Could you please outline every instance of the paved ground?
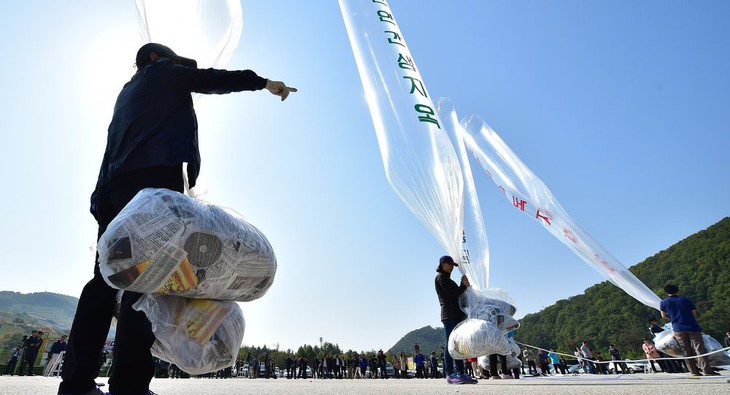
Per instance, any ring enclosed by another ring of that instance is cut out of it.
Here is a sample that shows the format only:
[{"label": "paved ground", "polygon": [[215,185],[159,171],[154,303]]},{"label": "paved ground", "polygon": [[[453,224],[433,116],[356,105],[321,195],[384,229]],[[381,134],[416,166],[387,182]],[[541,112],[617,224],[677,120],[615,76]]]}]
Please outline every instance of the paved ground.
[{"label": "paved ground", "polygon": [[[723,371],[722,376],[691,378],[687,375],[673,375],[661,373],[608,376],[563,376],[531,378],[524,378],[520,380],[483,380],[475,385],[447,385],[444,379],[432,380],[422,380],[418,379],[402,380],[391,379],[385,380],[343,380],[231,379],[154,379],[150,388],[161,395],[203,395],[224,394],[287,395],[304,394],[309,395],[332,394],[338,395],[353,394],[409,394],[507,394],[512,395],[535,394],[543,395],[558,394],[604,395],[634,394],[643,395],[725,395],[730,394],[730,372]],[[55,395],[59,379],[55,378],[35,377],[0,376],[0,395]]]}]

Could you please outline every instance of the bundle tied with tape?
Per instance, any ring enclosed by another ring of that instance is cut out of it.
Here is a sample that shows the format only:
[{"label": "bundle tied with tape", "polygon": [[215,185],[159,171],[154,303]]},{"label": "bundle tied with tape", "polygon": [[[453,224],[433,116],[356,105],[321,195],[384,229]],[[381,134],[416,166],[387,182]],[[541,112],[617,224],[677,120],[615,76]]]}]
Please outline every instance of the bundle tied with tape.
[{"label": "bundle tied with tape", "polygon": [[167,294],[193,298],[245,301],[255,300],[264,295],[273,282],[277,267],[273,249],[264,235],[254,226],[216,206],[195,200],[175,191],[147,188],[139,192],[109,225],[97,244],[101,272],[106,282],[112,287],[147,294]]},{"label": "bundle tied with tape", "polygon": [[232,366],[243,339],[245,324],[241,309],[235,301],[252,301],[264,295],[273,282],[277,267],[272,247],[260,231],[242,219],[216,206],[195,200],[175,191],[148,188],[141,191],[131,200],[110,224],[98,242],[99,266],[105,281],[112,287],[145,294],[132,306],[135,310],[144,312],[150,322],[156,339],[151,350],[153,355],[175,364],[189,374],[201,374]]},{"label": "bundle tied with tape", "polygon": [[453,358],[459,359],[476,358],[490,354],[511,355],[513,348],[513,342],[506,337],[507,333],[519,327],[519,322],[512,317],[516,310],[511,299],[504,290],[493,288],[481,290],[475,290],[470,286],[460,298],[460,306],[466,313],[468,318],[457,325],[451,333],[448,340],[448,351]]}]

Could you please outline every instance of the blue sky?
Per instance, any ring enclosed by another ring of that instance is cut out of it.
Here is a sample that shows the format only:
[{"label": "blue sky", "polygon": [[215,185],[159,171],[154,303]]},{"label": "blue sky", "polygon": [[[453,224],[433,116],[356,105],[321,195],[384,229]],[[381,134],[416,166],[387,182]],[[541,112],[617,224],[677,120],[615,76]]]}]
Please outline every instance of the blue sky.
[{"label": "blue sky", "polygon": [[[487,121],[550,189],[577,223],[628,267],[730,214],[729,154],[730,54],[730,3],[719,1],[514,1],[390,1],[396,18],[432,97],[449,96],[461,116],[477,114]],[[319,343],[319,336],[346,349],[366,350],[390,347],[408,331],[427,325],[440,326],[438,304],[432,285],[437,258],[445,252],[395,195],[385,179],[379,149],[341,14],[336,2],[288,1],[243,1],[243,35],[228,68],[249,68],[268,78],[282,80],[300,90],[283,103],[265,92],[234,94],[203,99],[197,103],[204,176],[210,201],[236,209],[268,236],[280,261],[277,277],[267,296],[242,306],[247,323],[244,344],[290,347]],[[116,94],[133,73],[134,54],[141,43],[132,1],[55,1],[13,2],[0,17],[0,50],[4,59],[0,76],[2,213],[0,249],[4,255],[0,289],[22,292],[50,291],[76,296],[91,276],[96,225],[88,210],[88,197],[94,186]],[[474,169],[492,255],[490,285],[507,290],[516,303],[519,317],[578,293],[604,279],[533,221],[513,209],[486,175]]]}]

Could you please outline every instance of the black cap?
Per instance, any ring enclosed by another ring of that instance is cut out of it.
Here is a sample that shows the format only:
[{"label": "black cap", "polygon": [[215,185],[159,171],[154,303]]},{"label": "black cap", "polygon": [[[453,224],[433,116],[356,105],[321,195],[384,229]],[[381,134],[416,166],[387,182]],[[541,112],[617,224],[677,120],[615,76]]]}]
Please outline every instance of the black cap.
[{"label": "black cap", "polygon": [[197,66],[197,62],[193,59],[178,56],[172,49],[164,45],[156,43],[147,43],[138,50],[136,57],[136,64],[138,69],[140,69],[150,63],[151,63],[150,54],[154,52],[158,54],[161,57],[166,57],[178,62],[182,65],[195,68]]},{"label": "black cap", "polygon": [[448,263],[458,267],[459,265],[455,262],[451,256],[445,255],[439,258],[439,264],[446,263]]}]

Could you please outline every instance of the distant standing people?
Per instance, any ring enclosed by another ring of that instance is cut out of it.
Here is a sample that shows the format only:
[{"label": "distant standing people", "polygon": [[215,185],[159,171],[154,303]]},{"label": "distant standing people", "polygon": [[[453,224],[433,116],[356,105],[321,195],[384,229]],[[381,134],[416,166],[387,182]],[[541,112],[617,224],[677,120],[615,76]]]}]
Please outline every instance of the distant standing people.
[{"label": "distant standing people", "polygon": [[726,339],[725,337],[724,341],[726,347],[730,347],[730,331],[726,332]]},{"label": "distant standing people", "polygon": [[595,368],[592,362],[593,357],[592,352],[588,344],[588,341],[583,341],[581,346],[579,350],[582,357],[583,368],[586,373],[595,374]]},{"label": "distant standing people", "polygon": [[596,351],[595,354],[596,365],[596,369],[599,374],[609,374],[608,364],[602,356],[600,351]]},{"label": "distant standing people", "polygon": [[565,368],[562,364],[558,355],[555,351],[556,350],[551,349],[548,355],[552,363],[555,374],[558,374],[559,369],[561,373],[561,374],[565,374]]},{"label": "distant standing people", "polygon": [[379,350],[377,355],[378,365],[380,371],[381,379],[386,379],[387,377],[388,379],[386,366],[387,366],[386,356],[382,350],[383,349]]},{"label": "distant standing people", "polygon": [[618,349],[611,343],[609,346],[609,352],[614,365],[614,369],[616,374],[620,373],[619,372],[619,368],[621,369],[621,373],[624,374],[630,373],[628,371],[628,366],[624,362],[620,362],[622,358]]},{"label": "distant standing people", "polygon": [[401,352],[400,356],[401,372],[401,377],[406,379],[409,378],[408,375],[408,360],[407,356],[405,352]]},{"label": "distant standing people", "polygon": [[13,375],[16,364],[21,353],[21,348],[19,347],[15,347],[12,351],[11,356],[8,362],[5,372],[6,375]]},{"label": "distant standing people", "polygon": [[549,375],[551,372],[549,367],[550,361],[548,354],[546,350],[540,350],[537,356],[538,360],[538,363],[542,372],[542,375]]},{"label": "distant standing people", "polygon": [[[664,362],[668,373],[681,373],[688,370],[684,366],[683,360],[673,359],[665,359]],[[650,317],[648,321],[649,321],[650,325],[649,329],[651,333],[654,337],[659,333],[663,332],[665,330],[658,325],[657,319],[654,317]],[[661,358],[673,358],[673,357],[661,351],[659,351]]]},{"label": "distant standing people", "polygon": [[34,367],[40,348],[42,344],[42,340],[41,336],[43,335],[43,331],[32,331],[32,335],[27,339],[26,343],[24,360],[27,370],[21,373],[31,376],[35,375],[34,374]]},{"label": "distant standing people", "polygon": [[429,361],[430,374],[429,375],[430,378],[437,378],[438,376],[438,362],[437,357],[435,351],[433,351],[430,356]]},{"label": "distant standing people", "polygon": [[[466,290],[470,286],[469,281],[466,275],[462,275],[460,285],[457,285],[450,277],[454,268],[459,266],[450,255],[441,256],[436,270],[438,273],[435,279],[435,288],[441,308],[441,320],[444,326],[445,336],[447,342],[452,331],[460,322],[466,319],[466,315],[459,306],[459,298]],[[464,365],[463,360],[453,360],[447,350],[444,356],[445,361],[444,372],[448,383],[453,384],[476,384],[476,380],[464,374]],[[448,343],[446,346],[448,351]]]},{"label": "distant standing people", "polygon": [[[702,337],[702,330],[696,320],[696,308],[693,302],[689,299],[679,295],[679,287],[673,284],[669,284],[664,287],[664,291],[669,296],[660,302],[660,308],[662,317],[671,321],[675,338],[683,348],[684,357],[692,357],[706,353]],[[719,373],[714,372],[709,365],[707,356],[697,358],[699,361],[699,369],[694,359],[687,359],[686,362],[691,372],[692,376],[717,376]],[[702,373],[698,370],[701,369]]]},{"label": "distant standing people", "polygon": [[366,375],[368,364],[368,360],[365,354],[363,353],[360,359],[359,363],[361,376],[363,379],[368,377]]},{"label": "distant standing people", "polygon": [[523,356],[528,366],[528,373],[533,375],[537,374],[537,371],[534,358],[535,358],[534,353],[533,351],[527,348],[523,351]]},{"label": "distant standing people", "polygon": [[[662,358],[661,357],[653,342],[649,338],[644,338],[643,341],[642,348],[644,351],[646,357],[649,361],[651,365],[651,368],[654,373],[658,373],[654,363],[654,359]],[[667,372],[665,364],[663,360],[658,360],[657,362],[659,366],[663,372]]]},{"label": "distant standing people", "polygon": [[394,354],[392,357],[392,363],[394,370],[394,377],[397,378],[401,378],[400,373],[401,367],[400,360],[399,356]]},{"label": "distant standing people", "polygon": [[67,345],[67,335],[62,335],[60,339],[53,343],[50,350],[48,354],[48,361],[44,373],[45,376],[49,376],[51,373],[57,366],[60,362],[60,353],[66,351]]},{"label": "distant standing people", "polygon": [[416,369],[415,378],[426,378],[425,373],[425,357],[420,351],[420,347],[416,344],[415,349],[414,362]]}]

